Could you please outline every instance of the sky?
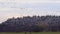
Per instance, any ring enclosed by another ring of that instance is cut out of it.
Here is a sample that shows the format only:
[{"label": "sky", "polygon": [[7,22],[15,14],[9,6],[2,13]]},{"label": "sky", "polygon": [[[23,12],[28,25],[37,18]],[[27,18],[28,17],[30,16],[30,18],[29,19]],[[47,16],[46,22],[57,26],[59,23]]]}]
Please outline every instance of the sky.
[{"label": "sky", "polygon": [[37,15],[41,16],[50,15],[56,15],[60,16],[60,0],[0,0],[0,23],[5,21],[9,18],[13,17],[17,17],[30,16]]}]

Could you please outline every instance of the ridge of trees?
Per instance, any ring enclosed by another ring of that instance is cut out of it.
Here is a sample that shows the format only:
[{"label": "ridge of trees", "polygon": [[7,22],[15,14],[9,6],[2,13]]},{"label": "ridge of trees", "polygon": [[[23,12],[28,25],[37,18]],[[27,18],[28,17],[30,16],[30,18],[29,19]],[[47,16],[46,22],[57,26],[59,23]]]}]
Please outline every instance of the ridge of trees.
[{"label": "ridge of trees", "polygon": [[15,17],[7,19],[7,21],[2,22],[0,25],[0,32],[44,32],[49,31],[53,32],[56,31],[54,32],[60,31],[60,16],[52,16],[49,15],[45,16],[34,16],[30,17],[30,16],[19,18],[21,17],[13,18]]}]

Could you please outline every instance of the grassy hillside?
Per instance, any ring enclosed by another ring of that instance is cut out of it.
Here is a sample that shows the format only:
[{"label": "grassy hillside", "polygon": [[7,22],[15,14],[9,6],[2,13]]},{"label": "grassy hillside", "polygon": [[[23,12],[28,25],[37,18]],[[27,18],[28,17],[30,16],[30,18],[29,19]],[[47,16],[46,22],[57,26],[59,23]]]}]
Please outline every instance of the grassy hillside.
[{"label": "grassy hillside", "polygon": [[[60,32],[32,32],[32,34],[60,34]],[[0,32],[0,34],[26,34],[23,32],[17,32],[19,33],[11,32]],[[27,34],[30,34],[28,31]]]}]

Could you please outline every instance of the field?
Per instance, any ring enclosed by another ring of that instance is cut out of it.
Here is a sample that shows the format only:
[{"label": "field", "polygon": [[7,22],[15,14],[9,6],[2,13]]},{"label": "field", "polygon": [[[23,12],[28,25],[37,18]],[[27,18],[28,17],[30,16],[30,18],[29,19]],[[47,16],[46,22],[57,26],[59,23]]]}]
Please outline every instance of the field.
[{"label": "field", "polygon": [[[32,32],[32,34],[60,34],[60,32]],[[0,34],[26,34],[23,32],[0,32]],[[27,34],[30,34],[28,31]]]}]

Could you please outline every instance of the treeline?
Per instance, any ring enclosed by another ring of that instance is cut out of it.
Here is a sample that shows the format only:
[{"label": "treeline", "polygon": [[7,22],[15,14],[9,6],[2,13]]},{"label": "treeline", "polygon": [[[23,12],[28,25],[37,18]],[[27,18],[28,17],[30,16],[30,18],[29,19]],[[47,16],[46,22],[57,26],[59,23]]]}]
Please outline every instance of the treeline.
[{"label": "treeline", "polygon": [[0,26],[0,32],[49,32],[47,31],[51,32],[49,31],[54,32],[60,31],[60,16],[52,16],[46,15],[48,16],[34,16],[30,17],[30,16],[25,17],[21,17],[13,18],[15,17],[7,19],[7,21],[1,23]]}]

